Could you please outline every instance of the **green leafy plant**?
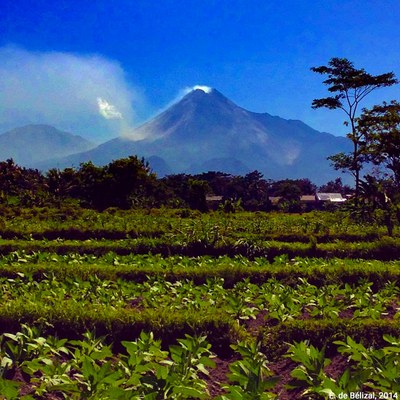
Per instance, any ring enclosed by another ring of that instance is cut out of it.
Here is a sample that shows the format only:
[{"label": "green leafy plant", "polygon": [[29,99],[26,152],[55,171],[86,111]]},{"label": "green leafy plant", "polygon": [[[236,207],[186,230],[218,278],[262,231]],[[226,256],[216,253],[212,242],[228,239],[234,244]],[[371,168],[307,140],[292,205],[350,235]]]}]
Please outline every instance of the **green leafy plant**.
[{"label": "green leafy plant", "polygon": [[271,371],[268,366],[268,361],[265,355],[260,352],[260,344],[253,342],[240,342],[236,345],[231,345],[232,349],[239,353],[243,359],[233,362],[229,367],[230,371],[229,380],[235,383],[234,385],[225,385],[223,386],[229,393],[218,398],[221,400],[237,400],[241,399],[248,400],[266,400],[276,398],[277,395],[269,391],[274,388],[279,379]]},{"label": "green leafy plant", "polygon": [[185,335],[185,339],[178,339],[179,345],[173,345],[169,347],[171,359],[171,361],[165,363],[169,366],[167,377],[165,376],[166,383],[164,392],[164,396],[173,395],[173,398],[180,399],[196,398],[201,399],[209,397],[206,383],[199,377],[199,373],[209,375],[208,368],[214,368],[215,364],[212,358],[213,356],[210,350],[210,344],[206,342],[206,337],[193,337],[189,335]]},{"label": "green leafy plant", "polygon": [[383,335],[383,339],[391,345],[379,349],[367,348],[362,344],[356,342],[347,336],[346,342],[340,341],[333,342],[339,346],[338,351],[343,354],[348,355],[349,359],[354,362],[351,369],[351,379],[373,390],[398,392],[400,389],[400,341],[392,336],[388,335]]},{"label": "green leafy plant", "polygon": [[325,348],[319,350],[305,341],[302,342],[291,344],[285,357],[286,357],[300,364],[291,372],[292,379],[287,386],[289,389],[302,389],[302,396],[307,396],[308,399],[317,398],[331,394],[334,394],[331,389],[333,381],[326,374],[324,370],[330,363],[330,359],[325,357]]}]

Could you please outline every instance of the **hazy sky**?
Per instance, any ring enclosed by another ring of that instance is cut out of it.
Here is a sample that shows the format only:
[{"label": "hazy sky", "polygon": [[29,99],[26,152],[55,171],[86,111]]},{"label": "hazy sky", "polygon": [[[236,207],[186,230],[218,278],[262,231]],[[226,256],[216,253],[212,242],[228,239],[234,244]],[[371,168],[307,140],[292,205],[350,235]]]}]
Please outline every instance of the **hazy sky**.
[{"label": "hazy sky", "polygon": [[[344,135],[343,116],[340,112],[312,110],[310,106],[313,99],[327,94],[321,77],[310,71],[310,67],[326,64],[331,57],[345,57],[354,62],[355,66],[376,74],[392,71],[400,78],[400,0],[241,0],[159,0],[68,1],[62,0],[3,0],[0,11],[0,131],[27,123],[46,123],[100,141],[128,131],[167,105],[188,87],[203,85],[214,87],[239,105],[251,111],[264,112],[290,119],[300,119],[316,129]],[[384,100],[400,99],[400,85],[394,88],[381,89],[371,96],[365,107]]]}]

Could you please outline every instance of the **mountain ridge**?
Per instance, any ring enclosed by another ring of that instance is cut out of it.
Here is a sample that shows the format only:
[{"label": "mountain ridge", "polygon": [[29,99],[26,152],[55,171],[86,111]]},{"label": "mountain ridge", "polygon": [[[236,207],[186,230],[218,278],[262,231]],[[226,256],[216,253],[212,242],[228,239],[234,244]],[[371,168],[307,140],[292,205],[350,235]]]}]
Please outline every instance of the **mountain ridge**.
[{"label": "mountain ridge", "polygon": [[308,178],[317,183],[324,183],[337,177],[338,173],[329,164],[326,158],[334,153],[350,151],[350,143],[346,138],[315,130],[300,120],[289,120],[266,113],[255,113],[238,106],[214,88],[208,92],[198,89],[185,95],[182,99],[134,130],[130,137],[122,136],[110,140],[90,150],[36,164],[39,169],[46,169],[52,167],[64,168],[70,166],[78,167],[81,162],[91,161],[96,164],[103,165],[119,158],[135,155],[141,158],[157,160],[153,169],[160,176],[172,173],[193,173],[208,172],[200,169],[212,166],[222,172],[241,175],[245,171],[257,170],[263,173],[266,178],[275,179],[296,178]]},{"label": "mountain ridge", "polygon": [[52,126],[44,124],[31,124],[12,129],[0,134],[0,161],[11,158],[18,164],[29,167],[39,162],[43,162],[44,160],[56,157],[61,157],[80,152],[93,148],[95,144],[78,135],[62,131],[57,129]]}]

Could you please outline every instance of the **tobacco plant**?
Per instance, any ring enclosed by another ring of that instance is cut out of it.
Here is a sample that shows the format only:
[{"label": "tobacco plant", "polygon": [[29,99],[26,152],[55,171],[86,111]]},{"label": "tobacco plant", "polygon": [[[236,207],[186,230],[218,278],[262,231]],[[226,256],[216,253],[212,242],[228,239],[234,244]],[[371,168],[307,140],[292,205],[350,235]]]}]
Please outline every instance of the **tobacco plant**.
[{"label": "tobacco plant", "polygon": [[350,362],[350,372],[352,380],[358,382],[371,390],[376,390],[382,392],[400,392],[400,340],[388,335],[383,335],[383,339],[391,345],[376,350],[372,347],[367,348],[361,343],[357,343],[348,336],[346,342],[340,341],[333,342],[339,346],[338,351],[343,354],[347,355]]},{"label": "tobacco plant", "polygon": [[235,361],[229,366],[231,372],[228,376],[230,381],[234,383],[233,385],[222,385],[228,393],[219,397],[218,400],[268,400],[276,398],[277,395],[269,391],[274,388],[279,378],[272,373],[268,366],[268,361],[265,355],[260,352],[260,344],[255,342],[240,342],[236,345],[231,345],[232,349],[241,355],[241,360]]}]

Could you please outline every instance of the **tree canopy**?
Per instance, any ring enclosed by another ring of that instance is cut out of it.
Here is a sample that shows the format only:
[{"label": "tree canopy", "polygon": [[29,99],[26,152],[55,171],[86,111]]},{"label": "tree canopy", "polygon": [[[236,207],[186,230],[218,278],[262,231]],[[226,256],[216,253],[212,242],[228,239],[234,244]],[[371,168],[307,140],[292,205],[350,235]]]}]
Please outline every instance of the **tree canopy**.
[{"label": "tree canopy", "polygon": [[374,165],[381,166],[386,175],[389,173],[397,187],[400,188],[400,103],[393,101],[388,104],[385,102],[381,105],[377,105],[370,109],[365,109],[358,120],[358,128],[365,138],[362,146],[362,150],[366,156]]},{"label": "tree canopy", "polygon": [[333,163],[335,169],[349,172],[354,176],[355,182],[355,187],[356,203],[358,198],[360,178],[360,172],[365,159],[363,153],[360,148],[364,133],[357,129],[357,117],[360,105],[367,95],[376,89],[391,86],[399,82],[392,71],[390,72],[378,75],[373,75],[362,69],[355,68],[352,62],[345,58],[332,58],[326,66],[312,67],[312,71],[328,77],[322,82],[328,86],[328,91],[333,95],[319,99],[314,99],[312,103],[312,108],[317,109],[317,108],[340,109],[346,114],[347,118],[345,125],[350,127],[350,131],[347,136],[353,142],[353,151],[349,154],[341,153],[328,157]]}]

